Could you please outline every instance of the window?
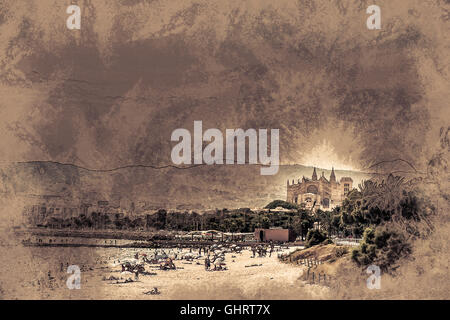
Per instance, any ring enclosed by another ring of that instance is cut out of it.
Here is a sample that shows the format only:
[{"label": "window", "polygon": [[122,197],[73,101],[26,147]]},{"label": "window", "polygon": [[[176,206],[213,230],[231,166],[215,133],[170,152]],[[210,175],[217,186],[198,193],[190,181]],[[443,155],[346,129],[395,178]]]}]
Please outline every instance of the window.
[{"label": "window", "polygon": [[316,186],[312,185],[311,185],[307,187],[307,193],[311,193],[316,194],[318,193],[318,190]]}]

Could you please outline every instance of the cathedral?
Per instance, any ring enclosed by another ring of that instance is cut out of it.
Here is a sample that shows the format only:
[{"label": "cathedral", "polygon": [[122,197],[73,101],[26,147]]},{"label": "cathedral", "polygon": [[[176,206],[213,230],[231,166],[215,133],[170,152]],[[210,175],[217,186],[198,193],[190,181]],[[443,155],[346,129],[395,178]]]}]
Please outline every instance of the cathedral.
[{"label": "cathedral", "polygon": [[338,183],[337,181],[333,167],[329,180],[325,177],[323,171],[320,178],[317,177],[316,168],[313,169],[312,180],[304,177],[296,183],[293,179],[291,184],[287,180],[287,201],[299,205],[304,208],[314,210],[320,209],[323,210],[331,210],[335,207],[340,205],[352,187],[353,180],[349,177],[342,177]]}]

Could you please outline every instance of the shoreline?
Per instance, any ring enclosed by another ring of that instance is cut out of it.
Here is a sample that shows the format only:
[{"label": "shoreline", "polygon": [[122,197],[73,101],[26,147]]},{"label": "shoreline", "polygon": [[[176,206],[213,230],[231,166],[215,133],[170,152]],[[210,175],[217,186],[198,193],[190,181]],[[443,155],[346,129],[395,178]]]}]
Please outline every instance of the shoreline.
[{"label": "shoreline", "polygon": [[[309,299],[322,298],[328,292],[327,288],[309,284],[303,281],[304,267],[284,263],[278,259],[278,253],[287,253],[285,249],[273,252],[271,256],[253,258],[251,250],[245,249],[240,253],[225,253],[225,261],[227,270],[217,271],[206,271],[204,265],[204,255],[195,258],[191,261],[184,260],[174,260],[177,270],[159,270],[159,264],[144,264],[145,272],[139,275],[137,282],[134,274],[126,271],[122,272],[121,264],[133,258],[136,253],[150,253],[155,250],[131,248],[69,248],[36,247],[28,249],[33,251],[37,249],[35,256],[45,260],[52,259],[48,263],[53,280],[47,280],[47,269],[43,269],[38,283],[36,279],[26,285],[29,289],[34,288],[38,296],[59,299],[164,299],[197,300],[210,299],[220,300],[227,299]],[[66,262],[80,266],[81,272],[81,290],[68,290],[66,284],[68,278]],[[189,253],[189,249],[185,248],[179,253],[183,255]],[[149,293],[157,287],[160,294]],[[64,263],[64,268],[59,269],[60,263]],[[40,261],[32,259],[32,265]],[[55,250],[59,250],[57,255]]]}]

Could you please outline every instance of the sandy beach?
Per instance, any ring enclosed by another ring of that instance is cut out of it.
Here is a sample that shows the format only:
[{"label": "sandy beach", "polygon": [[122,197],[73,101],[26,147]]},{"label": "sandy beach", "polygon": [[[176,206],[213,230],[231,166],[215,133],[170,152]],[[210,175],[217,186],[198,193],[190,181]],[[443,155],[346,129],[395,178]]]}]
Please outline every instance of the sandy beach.
[{"label": "sandy beach", "polygon": [[[183,260],[175,260],[177,270],[161,270],[155,265],[146,264],[145,269],[153,275],[140,275],[138,280],[134,282],[134,274],[121,273],[121,267],[117,260],[125,255],[129,256],[142,251],[137,249],[119,249],[110,256],[107,268],[93,270],[93,275],[108,279],[112,276],[120,280],[103,280],[103,294],[109,299],[249,299],[267,297],[268,294],[273,297],[286,298],[290,295],[294,300],[296,291],[301,288],[309,290],[308,294],[322,294],[326,288],[307,285],[300,279],[303,271],[302,267],[280,262],[276,254],[292,251],[292,249],[274,252],[271,257],[252,257],[251,250],[244,250],[240,253],[225,253],[225,259],[227,270],[219,271],[206,271],[204,265],[204,256],[191,262]],[[161,294],[144,294],[156,287]],[[133,279],[133,282],[125,283],[117,283],[129,278]],[[190,249],[183,249],[184,254]]]},{"label": "sandy beach", "polygon": [[[5,292],[5,298],[25,297],[29,299],[145,299],[179,299],[183,300],[194,299],[224,299],[228,300],[245,299],[324,299],[330,289],[322,286],[308,284],[302,280],[303,266],[280,262],[278,254],[287,253],[286,249],[273,252],[271,257],[252,257],[252,251],[243,249],[241,253],[225,253],[226,270],[218,271],[205,271],[204,255],[192,261],[174,260],[177,270],[160,270],[159,265],[144,263],[145,271],[136,281],[134,273],[122,272],[121,264],[127,260],[133,260],[136,253],[151,255],[156,249],[63,247],[16,247],[16,252],[3,247],[4,258],[2,266],[4,271],[10,277],[3,277],[3,288],[16,288]],[[67,282],[73,274],[67,272],[70,265],[77,265],[81,270],[81,289],[68,289]],[[189,248],[184,248],[180,254],[177,249],[172,249],[180,255],[190,252]],[[159,294],[145,294],[154,289],[158,289]],[[198,250],[193,249],[191,253],[198,254]],[[12,258],[16,263],[8,263]],[[125,283],[128,278],[134,281]],[[296,250],[292,246],[289,251]],[[165,249],[166,253],[171,249]]]}]

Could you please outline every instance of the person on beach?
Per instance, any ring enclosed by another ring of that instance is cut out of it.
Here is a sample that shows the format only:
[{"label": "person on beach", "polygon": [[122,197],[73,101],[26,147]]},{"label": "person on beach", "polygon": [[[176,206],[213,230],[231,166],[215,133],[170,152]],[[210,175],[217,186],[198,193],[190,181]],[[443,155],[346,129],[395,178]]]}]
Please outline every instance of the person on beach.
[{"label": "person on beach", "polygon": [[210,261],[209,256],[210,255],[206,256],[205,261],[205,269],[206,271],[210,269]]}]

